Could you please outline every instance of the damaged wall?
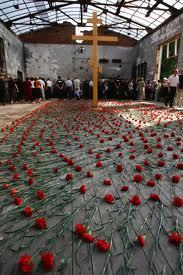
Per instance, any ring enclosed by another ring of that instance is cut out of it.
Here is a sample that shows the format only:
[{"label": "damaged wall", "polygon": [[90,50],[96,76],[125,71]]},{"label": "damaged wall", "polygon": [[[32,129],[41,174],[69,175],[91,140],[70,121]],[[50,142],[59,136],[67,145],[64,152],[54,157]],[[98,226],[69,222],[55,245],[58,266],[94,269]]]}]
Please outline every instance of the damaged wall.
[{"label": "damaged wall", "polygon": [[[147,62],[147,79],[153,80],[154,76],[154,69],[156,57],[156,52],[158,44],[159,45],[178,34],[179,34],[183,32],[183,14],[178,17],[174,19],[174,20],[163,26],[151,35],[143,39],[137,46],[137,65],[144,62]],[[183,67],[183,36],[182,34],[179,53],[178,62],[178,67]]]},{"label": "damaged wall", "polygon": [[[89,45],[85,45],[83,53],[78,52],[79,45],[70,45],[48,44],[50,45],[42,44],[35,44],[27,43],[24,45],[25,55],[26,75],[30,77],[35,76],[49,77],[55,80],[59,74],[62,78],[73,77],[86,78],[91,78],[91,70],[88,63],[89,59],[92,55],[92,47]],[[100,76],[104,78],[113,77],[119,77],[125,79],[130,79],[132,72],[132,66],[134,65],[136,53],[133,47],[126,48],[126,47],[103,46],[99,46],[99,59],[108,59],[110,63],[104,64],[100,64],[103,70]],[[112,63],[112,59],[121,59],[123,63]]]},{"label": "damaged wall", "polygon": [[7,73],[10,75],[14,76],[12,77],[17,77],[17,71],[21,71],[24,75],[24,62],[23,45],[21,41],[10,31],[0,22],[0,37],[3,39],[4,43],[5,54],[6,64]]}]

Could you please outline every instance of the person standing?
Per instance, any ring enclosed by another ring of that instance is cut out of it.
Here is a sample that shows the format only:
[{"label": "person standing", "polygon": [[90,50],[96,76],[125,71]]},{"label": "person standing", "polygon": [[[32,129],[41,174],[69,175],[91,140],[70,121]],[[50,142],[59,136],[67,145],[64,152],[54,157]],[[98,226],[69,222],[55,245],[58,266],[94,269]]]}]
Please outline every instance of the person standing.
[{"label": "person standing", "polygon": [[39,78],[35,78],[34,83],[34,99],[36,99],[36,102],[40,102],[41,100],[42,93],[41,90],[41,84],[39,80],[37,79]]},{"label": "person standing", "polygon": [[27,101],[32,101],[33,100],[32,93],[32,86],[31,82],[28,77],[27,77],[23,84],[24,84],[24,90],[25,96]]},{"label": "person standing", "polygon": [[183,70],[180,71],[179,80],[179,90],[178,88],[177,93],[176,100],[177,106],[182,107],[183,107]]},{"label": "person standing", "polygon": [[142,77],[141,79],[138,83],[139,98],[139,100],[144,100],[145,98],[145,83]]},{"label": "person standing", "polygon": [[5,79],[3,75],[0,75],[0,102],[2,102],[2,103],[5,107],[6,92],[6,84],[5,86],[6,82],[5,84]]},{"label": "person standing", "polygon": [[60,99],[63,99],[64,97],[64,92],[65,84],[63,80],[62,80],[60,76],[58,76],[58,79],[55,84],[56,90],[56,97]]},{"label": "person standing", "polygon": [[74,89],[76,98],[79,100],[80,100],[80,89],[81,83],[79,79],[77,78],[75,78],[73,82]]},{"label": "person standing", "polygon": [[91,79],[89,82],[89,99],[92,99],[93,97],[93,82]]},{"label": "person standing", "polygon": [[83,94],[84,99],[89,99],[89,82],[86,78],[83,82],[82,88]]},{"label": "person standing", "polygon": [[17,89],[16,84],[14,79],[10,76],[9,80],[8,81],[8,89],[9,99],[10,103],[14,103],[16,99],[16,91]]},{"label": "person standing", "polygon": [[163,78],[162,86],[161,86],[159,95],[161,100],[161,101],[165,103],[165,106],[169,105],[168,104],[169,97],[168,88],[168,80],[167,78]]},{"label": "person standing", "polygon": [[52,83],[49,78],[48,78],[46,82],[47,89],[46,94],[47,95],[45,95],[47,99],[50,99],[52,94]]},{"label": "person standing", "polygon": [[72,90],[73,86],[72,82],[69,77],[68,78],[66,82],[65,81],[66,92],[67,98],[72,99],[72,94],[73,88]]},{"label": "person standing", "polygon": [[179,80],[178,71],[176,68],[171,76],[169,76],[168,81],[169,94],[169,98],[167,104],[171,105],[169,106],[172,107],[173,107],[174,99],[175,98],[177,89],[179,85]]},{"label": "person standing", "polygon": [[41,87],[40,85],[42,97],[43,102],[45,99],[45,83],[43,79],[42,80],[40,76],[39,78],[39,80]]}]

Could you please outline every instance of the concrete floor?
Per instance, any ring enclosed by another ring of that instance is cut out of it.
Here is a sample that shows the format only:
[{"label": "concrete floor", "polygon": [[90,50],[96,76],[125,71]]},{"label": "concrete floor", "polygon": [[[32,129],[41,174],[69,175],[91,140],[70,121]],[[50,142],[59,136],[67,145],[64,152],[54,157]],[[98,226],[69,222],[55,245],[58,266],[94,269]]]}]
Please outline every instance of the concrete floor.
[{"label": "concrete floor", "polygon": [[40,102],[42,103],[35,103],[27,104],[29,103],[19,104],[9,104],[5,106],[0,105],[0,128],[1,128],[9,124],[14,120],[23,116],[41,106],[45,104],[45,102]]}]

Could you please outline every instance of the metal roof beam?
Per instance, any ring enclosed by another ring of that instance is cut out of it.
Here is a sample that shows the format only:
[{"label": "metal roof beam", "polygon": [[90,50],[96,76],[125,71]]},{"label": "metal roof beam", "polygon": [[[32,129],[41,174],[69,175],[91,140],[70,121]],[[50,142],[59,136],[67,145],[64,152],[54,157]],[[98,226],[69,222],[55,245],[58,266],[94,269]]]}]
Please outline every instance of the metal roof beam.
[{"label": "metal roof beam", "polygon": [[7,23],[9,22],[13,22],[11,23],[27,18],[31,18],[29,17],[33,18],[33,17],[49,11],[52,11],[53,9],[60,8],[70,5],[70,2],[65,3],[67,4],[58,5],[51,8],[50,7],[46,9],[32,13],[22,16],[16,18],[11,20],[7,21]]},{"label": "metal roof beam", "polygon": [[[146,26],[135,21],[131,19],[126,17],[119,14],[120,15],[117,15],[118,18],[125,19],[129,24],[130,22],[135,24],[141,27],[146,28]],[[89,4],[101,10],[103,10],[101,7],[95,4],[91,4],[93,3]],[[108,10],[108,13],[114,15],[116,15],[116,13]]]}]

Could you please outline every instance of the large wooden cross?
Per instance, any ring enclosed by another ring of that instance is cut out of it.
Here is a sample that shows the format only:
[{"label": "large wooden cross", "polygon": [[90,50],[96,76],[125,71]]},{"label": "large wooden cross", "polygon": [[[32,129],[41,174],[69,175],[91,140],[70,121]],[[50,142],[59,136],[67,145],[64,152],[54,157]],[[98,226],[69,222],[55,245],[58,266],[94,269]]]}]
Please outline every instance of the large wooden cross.
[{"label": "large wooden cross", "polygon": [[84,35],[82,36],[72,35],[72,40],[78,40],[93,41],[93,58],[92,62],[93,74],[93,107],[96,108],[98,107],[98,64],[98,41],[117,42],[118,40],[118,38],[117,37],[109,36],[98,36],[98,33],[97,24],[102,24],[102,20],[97,18],[97,13],[95,12],[93,12],[93,18],[91,18],[87,19],[87,23],[92,23],[93,25],[93,35]]}]

